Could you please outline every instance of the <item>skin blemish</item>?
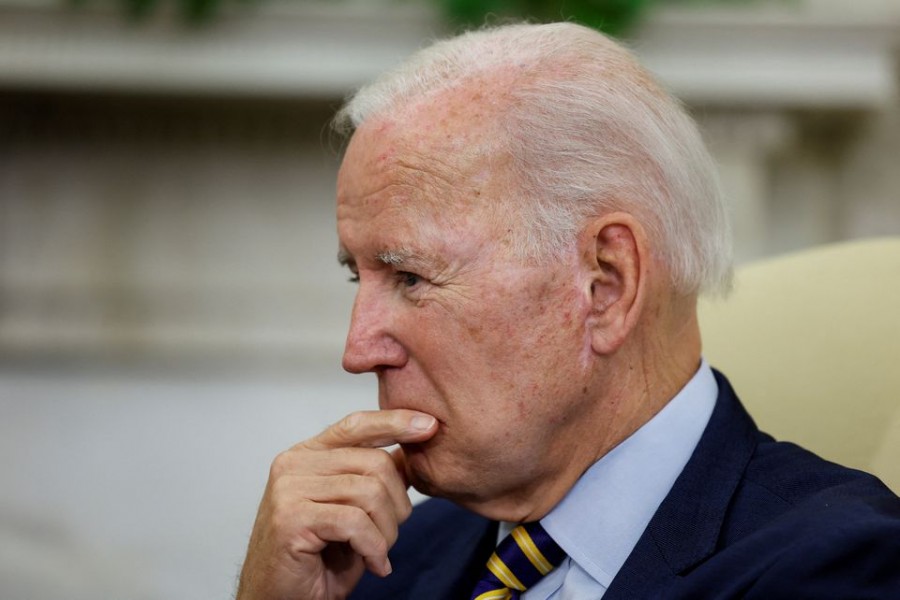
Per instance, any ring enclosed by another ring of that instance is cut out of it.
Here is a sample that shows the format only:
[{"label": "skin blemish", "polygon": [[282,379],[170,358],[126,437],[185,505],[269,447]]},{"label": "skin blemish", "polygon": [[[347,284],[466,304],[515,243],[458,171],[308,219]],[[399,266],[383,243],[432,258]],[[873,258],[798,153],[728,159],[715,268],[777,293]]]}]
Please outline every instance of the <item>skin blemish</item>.
[{"label": "skin blemish", "polygon": [[394,128],[393,122],[389,120],[383,120],[379,125],[377,129],[379,134],[385,134]]},{"label": "skin blemish", "polygon": [[469,334],[473,342],[478,343],[482,341],[484,328],[483,326],[470,324],[466,327]]}]

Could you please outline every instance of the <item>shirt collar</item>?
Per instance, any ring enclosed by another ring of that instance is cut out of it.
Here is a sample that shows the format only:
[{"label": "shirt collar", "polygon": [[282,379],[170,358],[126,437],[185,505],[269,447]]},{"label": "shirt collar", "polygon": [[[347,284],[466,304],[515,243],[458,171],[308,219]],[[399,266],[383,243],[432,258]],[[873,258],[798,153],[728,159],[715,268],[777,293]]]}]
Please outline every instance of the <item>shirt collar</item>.
[{"label": "shirt collar", "polygon": [[660,504],[666,496],[691,456],[711,416],[719,392],[713,373],[707,362],[703,360],[697,372],[678,394],[655,416],[590,467],[558,505],[540,521],[542,525],[573,561],[604,586],[608,587],[634,547]]}]

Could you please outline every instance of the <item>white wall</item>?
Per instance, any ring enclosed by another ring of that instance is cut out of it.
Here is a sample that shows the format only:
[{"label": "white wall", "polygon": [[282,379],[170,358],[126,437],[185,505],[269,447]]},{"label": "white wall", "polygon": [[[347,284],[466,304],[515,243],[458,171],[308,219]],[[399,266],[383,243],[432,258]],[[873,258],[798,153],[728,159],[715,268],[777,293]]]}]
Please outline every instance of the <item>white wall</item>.
[{"label": "white wall", "polygon": [[103,598],[122,600],[188,600],[231,597],[271,459],[276,453],[313,434],[351,410],[372,408],[374,378],[352,378],[333,369],[302,370],[293,376],[119,372],[89,369],[59,372],[0,372],[0,483],[0,597],[9,600],[85,600]]}]

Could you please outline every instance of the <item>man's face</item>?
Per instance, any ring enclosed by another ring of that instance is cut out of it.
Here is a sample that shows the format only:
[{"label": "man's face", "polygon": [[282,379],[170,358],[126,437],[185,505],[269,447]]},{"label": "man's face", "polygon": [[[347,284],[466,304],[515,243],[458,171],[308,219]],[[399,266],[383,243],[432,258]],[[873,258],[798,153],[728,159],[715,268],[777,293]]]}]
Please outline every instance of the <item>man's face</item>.
[{"label": "man's face", "polygon": [[[439,432],[427,442],[404,447],[411,482],[424,493],[445,496],[487,514],[534,492],[572,464],[577,448],[578,419],[592,399],[587,394],[589,340],[583,325],[586,303],[576,255],[534,266],[512,256],[506,247],[518,232],[497,200],[511,189],[499,159],[477,149],[484,146],[470,118],[454,120],[455,112],[445,106],[414,115],[402,124],[383,119],[365,123],[353,136],[339,174],[337,217],[342,259],[360,279],[343,361],[348,372],[376,372],[379,384],[379,404],[382,409],[410,408],[431,414],[439,420]],[[468,130],[455,125],[464,120]]]}]

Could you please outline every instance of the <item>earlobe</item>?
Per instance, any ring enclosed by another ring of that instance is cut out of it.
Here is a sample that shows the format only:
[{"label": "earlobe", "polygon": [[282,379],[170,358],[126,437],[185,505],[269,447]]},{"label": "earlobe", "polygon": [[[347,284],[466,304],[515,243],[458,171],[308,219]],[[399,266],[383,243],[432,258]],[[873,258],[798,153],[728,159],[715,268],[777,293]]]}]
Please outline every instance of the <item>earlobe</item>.
[{"label": "earlobe", "polygon": [[627,339],[633,329],[642,306],[644,278],[643,274],[645,245],[642,228],[632,215],[625,213],[613,213],[595,220],[585,233],[590,249],[585,254],[589,261],[590,293],[590,310],[589,325],[592,350],[599,355],[608,355],[617,351]]}]

